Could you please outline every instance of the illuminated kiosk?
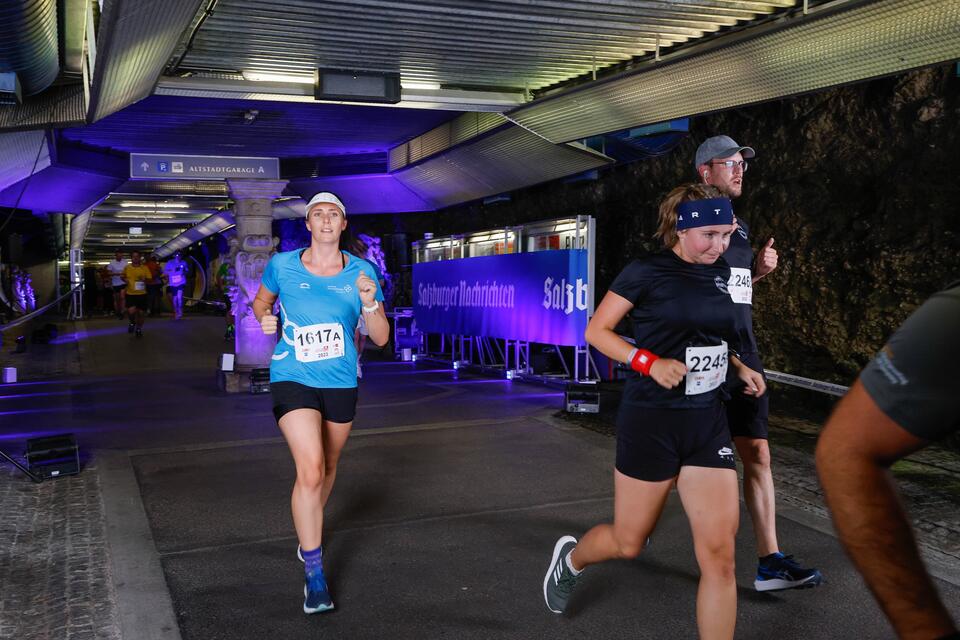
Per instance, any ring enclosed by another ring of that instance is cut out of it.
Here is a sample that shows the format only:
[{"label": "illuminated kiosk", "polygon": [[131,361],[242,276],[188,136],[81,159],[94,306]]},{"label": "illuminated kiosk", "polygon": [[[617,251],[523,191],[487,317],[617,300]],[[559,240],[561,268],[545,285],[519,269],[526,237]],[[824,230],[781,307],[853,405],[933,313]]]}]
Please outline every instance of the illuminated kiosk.
[{"label": "illuminated kiosk", "polygon": [[[529,223],[519,226],[413,242],[413,316],[422,336],[422,354],[450,361],[455,368],[470,364],[509,377],[519,376],[582,382],[600,378],[583,335],[594,307],[595,223],[591,215]],[[554,351],[559,361],[559,371],[544,371],[544,351]]]}]

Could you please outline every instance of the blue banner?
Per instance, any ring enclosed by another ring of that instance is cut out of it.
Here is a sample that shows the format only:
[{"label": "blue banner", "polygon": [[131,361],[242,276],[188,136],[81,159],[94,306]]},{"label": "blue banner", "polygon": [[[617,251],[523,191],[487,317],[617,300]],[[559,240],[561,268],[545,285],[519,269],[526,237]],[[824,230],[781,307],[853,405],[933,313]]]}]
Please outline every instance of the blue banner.
[{"label": "blue banner", "polygon": [[589,306],[587,250],[549,250],[535,252],[418,263],[413,266],[414,313],[419,330],[426,332],[491,337],[570,346],[583,344]]}]

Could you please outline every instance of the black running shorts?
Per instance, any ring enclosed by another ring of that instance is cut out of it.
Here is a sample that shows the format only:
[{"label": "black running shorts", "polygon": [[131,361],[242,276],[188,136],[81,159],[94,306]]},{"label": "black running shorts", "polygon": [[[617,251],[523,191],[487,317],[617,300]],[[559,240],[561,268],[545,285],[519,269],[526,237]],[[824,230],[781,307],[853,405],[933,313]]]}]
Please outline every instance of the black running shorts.
[{"label": "black running shorts", "polygon": [[127,293],[125,300],[125,305],[127,309],[134,308],[141,310],[146,311],[148,307],[147,302],[147,294],[142,294],[136,295]]},{"label": "black running shorts", "polygon": [[277,423],[287,413],[296,409],[307,408],[318,410],[323,419],[338,423],[349,423],[353,421],[355,416],[358,393],[357,388],[316,388],[290,381],[280,381],[269,384],[273,401],[273,410]]},{"label": "black running shorts", "polygon": [[723,405],[718,402],[715,406],[703,409],[665,409],[628,407],[622,404],[617,421],[617,438],[616,469],[625,475],[636,479],[653,482],[666,480],[677,476],[683,466],[735,469],[734,454]]},{"label": "black running shorts", "polygon": [[[744,385],[740,384],[730,384],[730,399],[726,402],[727,418],[730,432],[733,437],[745,437],[755,439],[768,439],[769,389],[760,397],[751,396],[743,393]],[[763,374],[763,367],[758,353],[743,353],[740,360],[750,368]]]}]

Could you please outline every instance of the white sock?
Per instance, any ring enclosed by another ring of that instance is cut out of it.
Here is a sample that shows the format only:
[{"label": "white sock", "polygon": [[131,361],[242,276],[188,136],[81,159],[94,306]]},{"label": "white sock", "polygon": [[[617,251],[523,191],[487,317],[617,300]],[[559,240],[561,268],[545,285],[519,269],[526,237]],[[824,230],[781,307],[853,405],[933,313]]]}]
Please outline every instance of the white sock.
[{"label": "white sock", "polygon": [[576,570],[573,565],[571,560],[572,550],[565,557],[565,563],[568,568],[573,574],[575,577],[581,574],[583,570]]}]

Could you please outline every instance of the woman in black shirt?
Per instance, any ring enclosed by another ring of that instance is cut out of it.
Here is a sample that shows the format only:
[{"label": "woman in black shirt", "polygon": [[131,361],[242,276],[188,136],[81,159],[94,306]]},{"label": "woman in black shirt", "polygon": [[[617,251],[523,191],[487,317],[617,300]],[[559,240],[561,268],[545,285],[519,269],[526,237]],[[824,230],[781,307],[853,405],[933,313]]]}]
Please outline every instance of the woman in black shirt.
[{"label": "woman in black shirt", "polygon": [[[672,190],[660,205],[658,234],[666,249],[629,264],[611,286],[587,327],[586,340],[610,358],[629,363],[636,374],[627,380],[617,422],[614,523],[594,526],[579,542],[570,535],[558,540],[544,584],[544,597],[551,611],[562,612],[581,572],[588,565],[615,558],[634,558],[641,552],[660,515],[674,481],[689,519],[701,575],[697,601],[697,619],[701,638],[732,638],[736,619],[736,587],[734,577],[734,541],[739,519],[738,486],[732,446],[720,397],[729,363],[745,386],[743,393],[759,396],[766,392],[763,376],[742,364],[733,353],[739,348],[734,305],[726,287],[731,272],[722,255],[736,226],[730,201],[709,185],[687,184]],[[613,331],[628,313],[632,322],[636,348]]]}]

